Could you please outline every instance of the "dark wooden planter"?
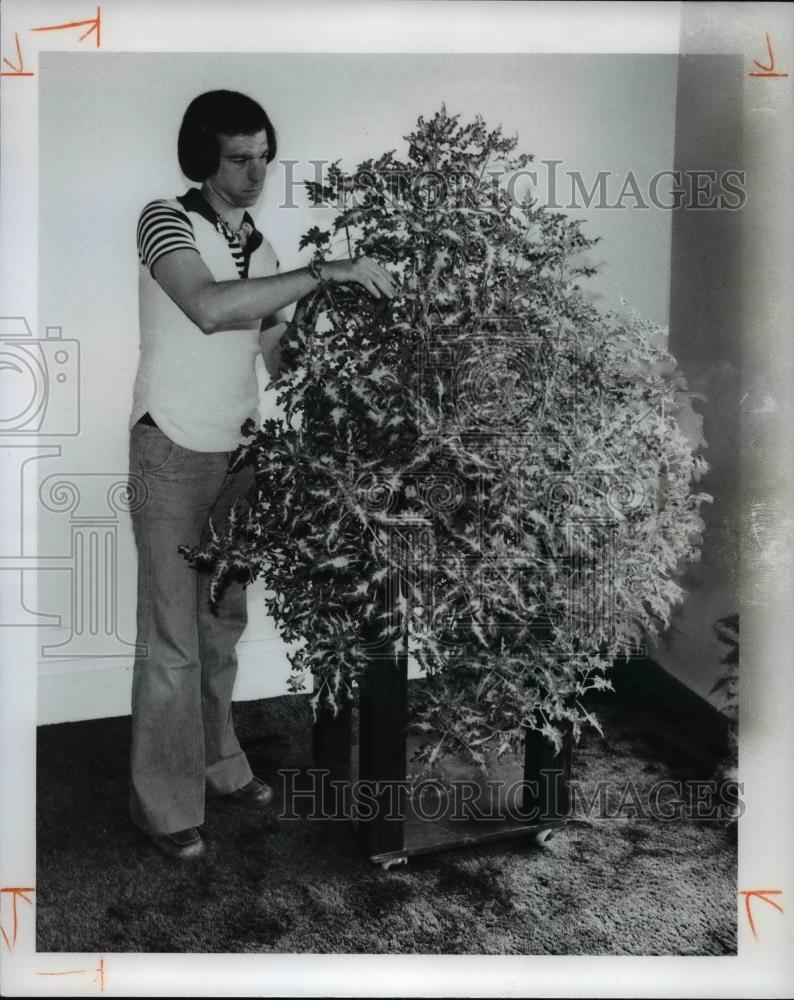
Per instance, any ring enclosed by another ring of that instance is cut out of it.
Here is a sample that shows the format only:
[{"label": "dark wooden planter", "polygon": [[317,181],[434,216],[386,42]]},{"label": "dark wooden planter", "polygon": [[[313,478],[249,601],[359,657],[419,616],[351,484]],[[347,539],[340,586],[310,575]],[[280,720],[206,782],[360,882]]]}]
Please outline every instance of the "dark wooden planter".
[{"label": "dark wooden planter", "polygon": [[[323,803],[327,814],[350,816],[365,856],[386,868],[405,863],[410,856],[526,835],[541,843],[566,822],[569,809],[568,789],[571,773],[572,739],[570,732],[557,756],[551,743],[535,731],[527,734],[523,764],[497,765],[488,773],[487,798],[469,798],[469,811],[481,814],[465,817],[452,800],[437,793],[437,818],[427,815],[432,812],[433,786],[427,783],[420,799],[408,793],[407,783],[412,739],[408,734],[408,698],[407,657],[374,656],[368,672],[359,685],[357,703],[344,709],[334,718],[322,712],[313,728],[314,764],[325,780]],[[356,795],[349,795],[356,782],[366,784],[369,816],[349,812]],[[452,781],[469,782],[470,796],[475,795],[472,769],[461,763]],[[505,789],[512,793],[506,800]]]}]

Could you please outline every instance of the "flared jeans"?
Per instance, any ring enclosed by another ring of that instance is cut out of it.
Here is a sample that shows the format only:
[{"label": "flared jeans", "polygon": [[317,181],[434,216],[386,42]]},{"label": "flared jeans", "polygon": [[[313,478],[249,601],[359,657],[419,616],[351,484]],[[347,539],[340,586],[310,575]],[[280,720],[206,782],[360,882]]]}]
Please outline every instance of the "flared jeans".
[{"label": "flared jeans", "polygon": [[176,444],[156,426],[138,423],[130,431],[130,472],[136,476],[143,501],[132,505],[133,528],[138,554],[137,611],[137,651],[133,670],[130,805],[132,819],[144,832],[163,835],[203,824],[206,795],[232,793],[254,777],[235,733],[230,709],[237,667],[236,645],[247,624],[246,592],[240,583],[231,582],[215,610],[209,605],[209,573],[194,570],[177,549],[179,545],[193,546],[209,538],[209,518],[220,527],[235,499],[244,496],[253,483],[253,470],[247,466],[232,475],[227,471],[231,452],[197,452]]}]

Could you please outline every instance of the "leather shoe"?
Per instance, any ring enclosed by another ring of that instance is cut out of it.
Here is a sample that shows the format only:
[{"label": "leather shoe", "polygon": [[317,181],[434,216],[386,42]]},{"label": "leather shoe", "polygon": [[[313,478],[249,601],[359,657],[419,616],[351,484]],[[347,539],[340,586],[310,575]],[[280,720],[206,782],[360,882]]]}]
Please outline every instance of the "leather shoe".
[{"label": "leather shoe", "polygon": [[274,796],[273,789],[258,778],[254,777],[246,784],[239,789],[223,797],[241,804],[256,807],[260,807],[268,805],[272,800]]},{"label": "leather shoe", "polygon": [[205,852],[205,844],[196,828],[189,828],[174,833],[159,835],[150,835],[151,839],[161,852],[172,859],[182,861],[190,861],[200,858]]}]

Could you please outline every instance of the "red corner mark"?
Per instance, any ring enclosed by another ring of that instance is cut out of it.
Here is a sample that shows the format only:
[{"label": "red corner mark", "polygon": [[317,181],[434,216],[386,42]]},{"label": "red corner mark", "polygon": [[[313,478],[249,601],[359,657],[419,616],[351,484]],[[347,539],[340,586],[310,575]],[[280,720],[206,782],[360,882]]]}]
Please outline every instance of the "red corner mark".
[{"label": "red corner mark", "polygon": [[782,907],[773,900],[767,897],[782,894],[782,890],[759,889],[757,890],[743,890],[738,893],[745,897],[745,908],[750,927],[754,937],[757,941],[757,935],[754,921],[753,920],[750,901],[753,897],[761,899],[782,913],[784,912]]},{"label": "red corner mark", "polygon": [[99,986],[100,992],[104,992],[104,987],[105,981],[104,977],[105,971],[104,958],[102,958],[97,969],[97,976],[91,982],[98,982]]},{"label": "red corner mark", "polygon": [[[99,965],[96,969],[97,974],[91,982],[98,983],[100,992],[104,992],[105,980],[105,968],[104,957],[99,961]],[[79,969],[77,970],[71,970],[51,972],[38,972],[37,975],[42,976],[58,976],[81,975],[86,974],[93,970],[85,969]]]},{"label": "red corner mark", "polygon": [[29,30],[36,31],[49,31],[62,30],[77,27],[83,27],[88,26],[88,29],[79,37],[78,41],[82,41],[92,33],[96,33],[96,47],[99,48],[101,40],[101,16],[100,7],[97,5],[95,18],[79,21],[75,21],[56,25],[35,27]]},{"label": "red corner mark", "polygon": [[38,972],[37,975],[42,976],[56,976],[79,975],[85,974],[90,970],[84,969],[80,969],[78,970],[71,970],[52,972]]},{"label": "red corner mark", "polygon": [[769,66],[754,59],[753,62],[762,72],[748,72],[747,77],[764,78],[784,78],[789,76],[788,72],[775,72],[775,58],[768,32],[765,36],[769,61]]},{"label": "red corner mark", "polygon": [[0,71],[0,76],[7,77],[15,76],[20,77],[31,77],[35,74],[33,72],[24,70],[24,63],[18,35],[19,34],[15,33],[15,42],[17,54],[18,65],[14,65],[9,59],[3,57],[2,62],[11,68],[12,72],[4,71]]},{"label": "red corner mark", "polygon": [[[35,32],[63,30],[78,27],[87,27],[86,31],[78,37],[80,43],[91,34],[96,34],[96,47],[99,48],[101,43],[101,9],[97,5],[95,18],[54,25],[40,26],[29,29]],[[24,62],[18,33],[15,33],[15,41],[17,64],[13,63],[7,58],[3,57],[2,63],[11,68],[7,70],[0,70],[0,77],[31,77],[35,75],[32,71],[25,71]]]},{"label": "red corner mark", "polygon": [[17,939],[18,921],[17,901],[20,898],[30,905],[32,905],[32,901],[28,898],[27,893],[35,892],[34,887],[1,887],[0,894],[5,893],[10,894],[13,900],[12,921],[12,931],[10,940],[4,927],[0,924],[0,933],[5,944],[9,952],[13,951]]}]

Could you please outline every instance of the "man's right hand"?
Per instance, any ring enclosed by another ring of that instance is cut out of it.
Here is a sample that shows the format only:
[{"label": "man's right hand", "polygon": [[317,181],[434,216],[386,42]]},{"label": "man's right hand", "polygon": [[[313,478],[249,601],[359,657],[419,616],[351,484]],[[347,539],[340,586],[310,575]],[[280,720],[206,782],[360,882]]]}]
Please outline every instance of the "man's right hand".
[{"label": "man's right hand", "polygon": [[392,299],[397,292],[398,288],[390,274],[374,260],[367,256],[361,256],[354,259],[338,260],[326,262],[320,266],[320,274],[328,280],[341,283],[354,282],[361,285],[376,298],[386,297]]}]

